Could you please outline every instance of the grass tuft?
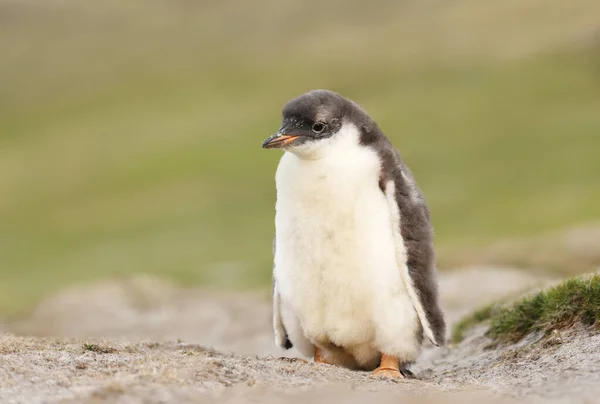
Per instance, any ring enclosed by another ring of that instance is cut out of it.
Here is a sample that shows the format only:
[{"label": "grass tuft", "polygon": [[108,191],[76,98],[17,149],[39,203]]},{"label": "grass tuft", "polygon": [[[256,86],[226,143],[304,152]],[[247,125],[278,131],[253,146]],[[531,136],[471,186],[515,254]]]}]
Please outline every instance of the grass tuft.
[{"label": "grass tuft", "polygon": [[554,330],[568,328],[578,324],[600,328],[600,275],[594,275],[589,278],[576,278],[570,279],[554,287],[526,298],[510,306],[503,306],[493,305],[487,306],[466,317],[455,326],[453,332],[453,342],[460,342],[464,337],[465,332],[475,325],[484,321],[490,321],[490,327],[486,335],[498,343],[513,343],[534,332],[542,332],[548,334]]},{"label": "grass tuft", "polygon": [[576,324],[582,324],[588,326],[600,327],[600,275],[595,275],[588,279],[576,278],[568,280],[555,287],[524,299],[520,302],[511,307],[500,310],[491,320],[491,325],[487,335],[500,342],[516,342],[532,332],[543,332],[548,333],[555,329],[562,329],[570,327]]}]

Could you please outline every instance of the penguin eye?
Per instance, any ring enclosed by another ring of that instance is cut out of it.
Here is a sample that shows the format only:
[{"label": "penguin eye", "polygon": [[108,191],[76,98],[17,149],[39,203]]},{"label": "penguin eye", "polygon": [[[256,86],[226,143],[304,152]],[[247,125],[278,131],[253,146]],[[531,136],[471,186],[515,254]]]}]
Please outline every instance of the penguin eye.
[{"label": "penguin eye", "polygon": [[324,124],[320,122],[316,122],[318,123],[313,124],[312,129],[315,133],[321,133],[325,128],[325,124]]}]

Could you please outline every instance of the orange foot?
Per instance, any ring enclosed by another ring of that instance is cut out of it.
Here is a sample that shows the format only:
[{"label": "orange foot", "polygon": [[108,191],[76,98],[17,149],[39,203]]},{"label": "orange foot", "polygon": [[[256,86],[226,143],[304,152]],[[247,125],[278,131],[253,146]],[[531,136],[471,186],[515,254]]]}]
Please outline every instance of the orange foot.
[{"label": "orange foot", "polygon": [[317,363],[329,364],[329,363],[326,359],[321,349],[315,346],[314,358],[314,362]]},{"label": "orange foot", "polygon": [[375,376],[382,377],[393,378],[395,379],[404,378],[404,375],[400,372],[398,359],[395,358],[388,355],[383,354],[381,359],[380,366],[372,372]]}]

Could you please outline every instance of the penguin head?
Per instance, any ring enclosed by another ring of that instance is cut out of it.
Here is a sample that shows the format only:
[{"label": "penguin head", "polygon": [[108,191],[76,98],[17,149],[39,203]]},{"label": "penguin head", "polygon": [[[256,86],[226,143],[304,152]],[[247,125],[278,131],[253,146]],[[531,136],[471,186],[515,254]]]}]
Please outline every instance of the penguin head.
[{"label": "penguin head", "polygon": [[276,133],[265,140],[262,145],[263,148],[280,148],[306,158],[321,156],[328,149],[334,147],[336,143],[343,142],[345,135],[344,127],[352,127],[360,130],[364,123],[368,118],[358,105],[334,92],[326,90],[313,90],[290,101],[284,106],[282,113],[282,123],[280,128]]}]

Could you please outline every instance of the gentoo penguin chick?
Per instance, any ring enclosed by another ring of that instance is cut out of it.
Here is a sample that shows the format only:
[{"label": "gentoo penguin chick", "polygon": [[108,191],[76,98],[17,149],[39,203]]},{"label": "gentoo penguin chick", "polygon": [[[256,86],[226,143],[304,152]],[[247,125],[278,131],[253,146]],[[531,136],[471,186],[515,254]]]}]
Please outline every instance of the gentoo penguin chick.
[{"label": "gentoo penguin chick", "polygon": [[437,346],[444,344],[446,327],[443,313],[439,305],[433,243],[433,232],[426,202],[411,173],[396,150],[372,119],[357,104],[332,91],[316,90],[300,96],[284,105],[282,125],[278,132],[264,141],[263,148],[279,148],[285,151],[279,163],[276,174],[277,195],[275,225],[273,284],[273,321],[276,344],[287,349],[295,346],[300,353],[319,362],[360,370],[373,370],[377,376],[403,377],[408,366],[416,361],[421,351],[424,336]]}]

